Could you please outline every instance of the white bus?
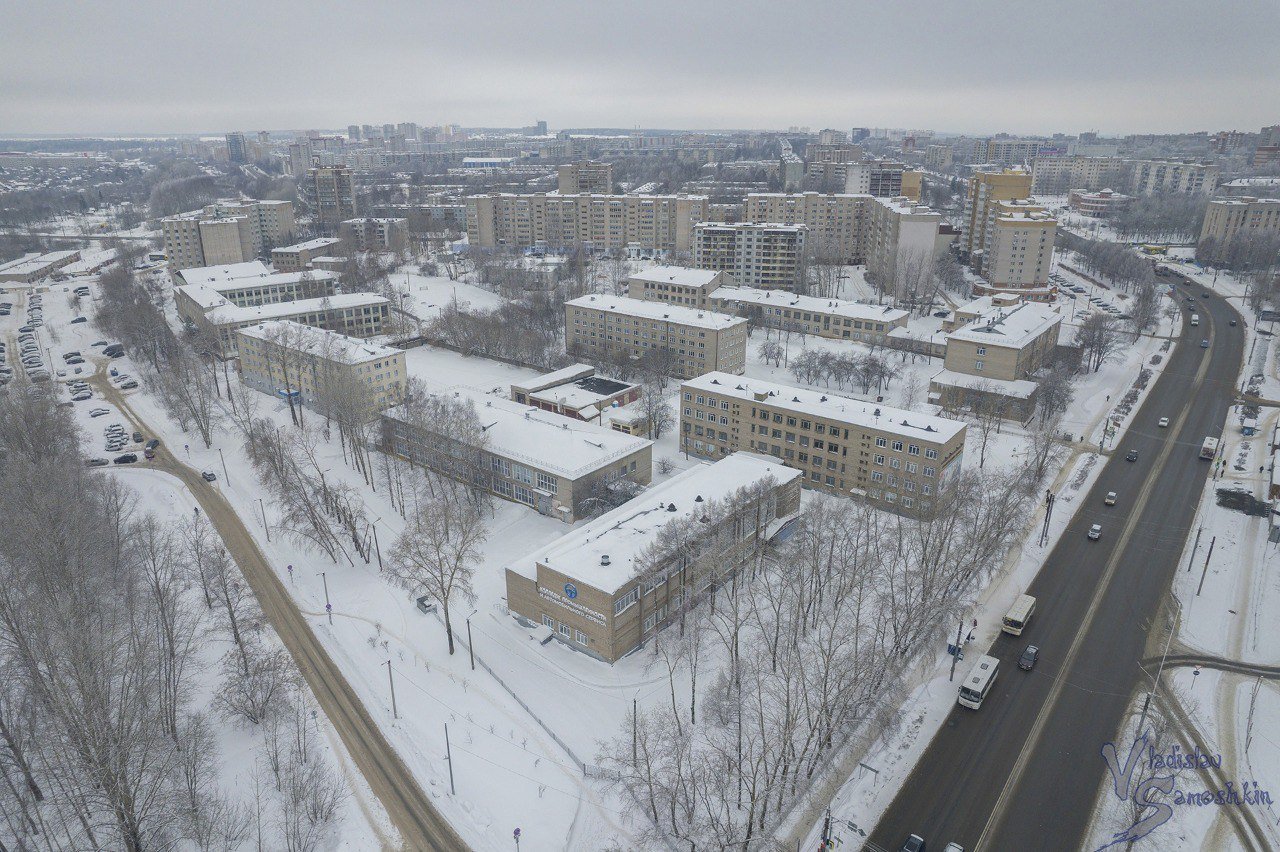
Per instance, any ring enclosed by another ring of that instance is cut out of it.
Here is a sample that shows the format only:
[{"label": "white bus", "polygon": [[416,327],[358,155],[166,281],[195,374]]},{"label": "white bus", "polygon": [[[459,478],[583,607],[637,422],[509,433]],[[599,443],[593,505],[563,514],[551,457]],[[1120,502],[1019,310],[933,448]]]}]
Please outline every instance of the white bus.
[{"label": "white bus", "polygon": [[1036,604],[1036,597],[1024,594],[1019,596],[1003,619],[1002,630],[1007,633],[1017,636],[1022,634],[1025,627],[1035,610]]},{"label": "white bus", "polygon": [[958,704],[973,709],[979,709],[991,689],[997,678],[999,666],[999,660],[989,655],[983,655],[978,660],[974,667],[966,677],[959,689]]},{"label": "white bus", "polygon": [[1208,435],[1204,440],[1200,451],[1199,458],[1202,459],[1212,460],[1216,457],[1219,444],[1219,439]]}]

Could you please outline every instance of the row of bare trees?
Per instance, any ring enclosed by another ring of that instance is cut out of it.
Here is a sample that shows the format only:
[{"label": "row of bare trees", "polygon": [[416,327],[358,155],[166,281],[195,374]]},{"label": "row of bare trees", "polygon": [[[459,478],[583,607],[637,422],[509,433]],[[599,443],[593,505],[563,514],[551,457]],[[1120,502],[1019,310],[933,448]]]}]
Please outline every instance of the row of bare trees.
[{"label": "row of bare trees", "polygon": [[[5,522],[0,528],[0,834],[7,849],[235,850],[249,844],[307,852],[317,848],[339,818],[347,790],[338,773],[315,752],[315,720],[290,658],[262,628],[262,615],[220,540],[204,518],[163,520],[140,510],[133,494],[118,478],[86,469],[78,449],[79,435],[69,413],[20,380],[0,401],[0,503]],[[218,719],[262,732],[262,781],[251,805],[244,789],[227,788],[218,763]],[[221,687],[211,691],[202,682],[217,675],[217,660],[207,652],[210,642],[226,643]]]},{"label": "row of bare trees", "polygon": [[944,631],[964,615],[982,584],[997,572],[1012,536],[1023,527],[1037,482],[1029,468],[1006,474],[964,473],[937,497],[927,515],[889,514],[858,502],[821,497],[807,501],[794,536],[775,551],[757,546],[741,569],[708,585],[696,565],[701,557],[713,562],[700,570],[715,572],[721,549],[704,541],[696,528],[750,535],[754,495],[746,492],[709,509],[690,529],[666,529],[650,557],[670,572],[664,582],[677,583],[687,570],[700,580],[684,587],[683,606],[665,615],[669,625],[651,640],[654,665],[668,678],[665,699],[630,716],[616,738],[602,746],[600,758],[646,818],[646,843],[693,848],[766,848],[793,805],[839,748],[866,746],[894,721],[913,660],[942,646]]}]

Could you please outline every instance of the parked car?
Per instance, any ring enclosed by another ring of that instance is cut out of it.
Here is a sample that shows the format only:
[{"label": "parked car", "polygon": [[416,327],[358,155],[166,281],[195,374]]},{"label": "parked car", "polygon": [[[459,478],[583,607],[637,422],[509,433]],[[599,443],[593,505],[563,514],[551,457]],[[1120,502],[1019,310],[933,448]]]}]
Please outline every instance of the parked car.
[{"label": "parked car", "polygon": [[138,431],[133,431],[132,438],[135,443],[140,443],[143,441],[143,437],[142,433]]},{"label": "parked car", "polygon": [[75,394],[70,398],[75,402],[87,401],[93,398],[91,393],[85,392]]},{"label": "parked car", "polygon": [[146,442],[146,449],[150,450],[154,450],[159,446],[161,442],[158,438],[153,438]]},{"label": "parked car", "polygon": [[1023,670],[1029,671],[1033,669],[1038,659],[1039,648],[1034,645],[1028,645],[1020,657],[1018,663],[1018,667]]},{"label": "parked car", "polygon": [[144,450],[144,455],[145,459],[150,460],[154,459],[156,454],[154,449],[148,448]]},{"label": "parked car", "polygon": [[109,414],[110,413],[109,409],[103,408],[97,408],[90,411],[90,417],[97,417]]},{"label": "parked car", "polygon": [[204,480],[208,482],[213,482],[217,480],[216,474],[211,471],[204,471],[201,475]]},{"label": "parked car", "polygon": [[97,457],[95,458],[86,459],[86,465],[90,467],[105,466],[111,463],[105,458]]},{"label": "parked car", "polygon": [[106,341],[100,341],[96,341],[90,345],[96,347],[104,347],[108,345]]},{"label": "parked car", "polygon": [[1086,536],[1091,540],[1100,540],[1102,530],[1101,525],[1097,524],[1092,524]]},{"label": "parked car", "polygon": [[123,390],[129,390],[138,388],[139,386],[137,382],[133,380],[129,380],[119,385],[119,388]]},{"label": "parked car", "polygon": [[1104,505],[1115,505],[1117,498],[1117,494],[1113,491],[1108,491],[1104,498]]},{"label": "parked car", "polygon": [[126,453],[119,456],[114,459],[114,464],[120,465],[121,464],[128,464],[137,462],[137,457],[136,453]]},{"label": "parked car", "polygon": [[69,322],[72,324],[76,324],[83,323],[87,322],[87,318],[82,316],[74,318]]},{"label": "parked car", "polygon": [[1126,461],[1131,462],[1136,462],[1138,458],[1138,453],[1136,450],[1132,449],[1128,451],[1125,457]]},{"label": "parked car", "polygon": [[1238,321],[1235,319],[1228,320],[1231,327],[1235,327],[1238,325]]}]

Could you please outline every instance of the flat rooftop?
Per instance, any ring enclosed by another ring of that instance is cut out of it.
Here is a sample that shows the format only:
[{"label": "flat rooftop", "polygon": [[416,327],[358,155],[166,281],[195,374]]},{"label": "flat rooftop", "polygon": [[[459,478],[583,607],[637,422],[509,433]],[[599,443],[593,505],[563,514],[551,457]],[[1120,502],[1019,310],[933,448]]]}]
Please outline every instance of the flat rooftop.
[{"label": "flat rooftop", "polygon": [[[701,514],[707,502],[724,500],[739,489],[771,477],[780,486],[803,476],[802,472],[755,453],[737,452],[714,463],[700,464],[648,489],[622,506],[584,524],[554,542],[521,558],[507,567],[518,574],[534,579],[539,563],[609,594],[613,594],[637,575],[636,558],[656,539],[661,528],[673,520]],[[601,565],[603,556],[609,556],[609,565]]]},{"label": "flat rooftop", "polygon": [[[651,445],[650,440],[630,436],[615,430],[518,403],[506,398],[487,394],[476,388],[457,386],[449,388],[433,388],[431,392],[438,396],[451,396],[472,402],[486,434],[488,452],[570,480],[577,480]],[[397,418],[403,405],[386,410],[387,417]]]},{"label": "flat rooftop", "polygon": [[591,375],[579,378],[560,384],[539,389],[530,393],[528,397],[551,404],[562,405],[574,410],[582,411],[590,406],[598,406],[615,396],[636,387],[632,384],[604,377]]},{"label": "flat rooftop", "polygon": [[684,387],[721,397],[735,398],[747,403],[756,403],[756,394],[767,394],[766,403],[795,412],[837,421],[855,427],[882,431],[939,444],[949,441],[965,428],[965,423],[933,415],[906,410],[778,383],[713,371],[683,383]]},{"label": "flat rooftop", "polygon": [[348,364],[357,364],[404,355],[402,350],[341,334],[336,332],[302,324],[292,320],[272,320],[237,330],[239,335],[272,342],[287,342],[290,349],[310,354],[323,359]]},{"label": "flat rooftop", "polygon": [[993,307],[982,312],[976,319],[947,335],[948,340],[956,340],[1015,348],[1022,348],[1062,321],[1062,314],[1052,306],[1030,302],[1023,302],[1012,307]]},{"label": "flat rooftop", "polygon": [[887,306],[865,304],[849,300],[827,299],[797,294],[788,291],[741,287],[721,287],[709,294],[711,300],[731,301],[762,306],[797,309],[857,319],[893,323],[905,320],[909,315],[907,311]]},{"label": "flat rooftop", "polygon": [[583,307],[623,315],[653,320],[658,320],[713,330],[721,330],[747,323],[745,319],[721,313],[684,306],[675,305],[620,296],[609,296],[596,293],[565,302],[566,307]]},{"label": "flat rooftop", "polygon": [[276,252],[293,252],[308,251],[335,246],[341,244],[341,238],[321,237],[310,240],[294,244],[273,249],[273,254]]},{"label": "flat rooftop", "polygon": [[203,267],[195,267],[179,270],[175,274],[182,279],[185,283],[190,285],[201,284],[212,286],[217,282],[228,281],[240,278],[262,276],[272,274],[272,269],[262,262],[257,260],[246,262]]},{"label": "flat rooftop", "polygon": [[655,266],[630,276],[629,281],[651,282],[703,289],[715,282],[722,273],[717,270],[698,269],[676,266]]}]

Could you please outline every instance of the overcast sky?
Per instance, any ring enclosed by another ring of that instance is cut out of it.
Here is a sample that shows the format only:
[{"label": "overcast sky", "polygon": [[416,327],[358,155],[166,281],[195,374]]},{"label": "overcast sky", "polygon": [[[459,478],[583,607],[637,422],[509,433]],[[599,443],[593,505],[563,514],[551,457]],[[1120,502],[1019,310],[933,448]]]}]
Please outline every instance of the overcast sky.
[{"label": "overcast sky", "polygon": [[1280,3],[1172,0],[1162,2],[993,0],[876,0],[632,0],[505,0],[387,0],[359,3],[312,0],[127,0],[123,3],[2,0],[0,16],[0,133],[144,133],[345,127],[349,123],[415,122],[517,127],[543,118],[553,127],[754,128],[884,126],[976,133],[1127,132],[1251,129],[1280,122]]}]

